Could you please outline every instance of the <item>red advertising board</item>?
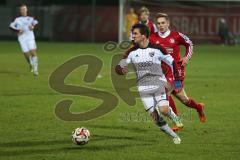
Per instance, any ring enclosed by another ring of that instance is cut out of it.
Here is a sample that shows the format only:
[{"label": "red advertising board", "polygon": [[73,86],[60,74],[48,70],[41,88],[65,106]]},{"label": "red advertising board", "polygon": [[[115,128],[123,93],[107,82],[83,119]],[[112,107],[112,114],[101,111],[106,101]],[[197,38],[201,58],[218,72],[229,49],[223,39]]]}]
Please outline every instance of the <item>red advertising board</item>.
[{"label": "red advertising board", "polygon": [[[90,6],[69,6],[67,7],[63,7],[54,13],[53,24],[53,37],[55,40],[74,41],[88,41],[103,42],[111,40],[112,41],[118,41],[118,7],[110,7],[96,6],[94,9]],[[171,27],[189,36],[194,42],[217,43],[219,42],[218,31],[218,24],[220,18],[224,18],[228,21],[229,30],[233,35],[238,36],[240,35],[240,7],[216,7],[186,6],[168,6],[170,7],[162,6],[153,6],[149,7],[151,14],[151,18],[154,19],[154,15],[158,12],[165,12],[170,16],[171,20]]]},{"label": "red advertising board", "polygon": [[72,41],[97,41],[95,42],[103,41],[101,42],[108,41],[118,40],[118,7],[97,7],[96,6],[94,10],[91,6],[71,6],[67,7],[60,8],[54,15],[53,26],[53,38],[57,40]]}]

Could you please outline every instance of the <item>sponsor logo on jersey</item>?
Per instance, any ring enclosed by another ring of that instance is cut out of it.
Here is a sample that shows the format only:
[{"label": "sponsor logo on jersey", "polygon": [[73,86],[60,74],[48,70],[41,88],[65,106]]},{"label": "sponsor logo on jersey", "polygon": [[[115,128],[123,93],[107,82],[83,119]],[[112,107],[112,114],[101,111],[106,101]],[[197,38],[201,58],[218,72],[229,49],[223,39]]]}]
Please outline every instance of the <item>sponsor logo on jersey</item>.
[{"label": "sponsor logo on jersey", "polygon": [[175,41],[172,37],[170,40],[169,38],[169,42],[173,44],[174,42],[175,44]]},{"label": "sponsor logo on jersey", "polygon": [[155,53],[153,52],[149,52],[150,57],[153,57]]}]

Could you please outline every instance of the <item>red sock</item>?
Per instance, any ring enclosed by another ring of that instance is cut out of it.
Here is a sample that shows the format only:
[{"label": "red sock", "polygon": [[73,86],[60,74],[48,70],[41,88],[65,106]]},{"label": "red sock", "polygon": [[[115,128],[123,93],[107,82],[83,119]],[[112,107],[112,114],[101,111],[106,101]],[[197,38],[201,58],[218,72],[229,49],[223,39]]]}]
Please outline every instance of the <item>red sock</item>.
[{"label": "red sock", "polygon": [[200,110],[201,109],[197,102],[190,97],[189,96],[189,100],[185,105],[191,108],[193,108],[197,110]]},{"label": "red sock", "polygon": [[168,96],[169,104],[175,114],[178,115],[178,112],[174,101],[172,97],[170,96]]}]

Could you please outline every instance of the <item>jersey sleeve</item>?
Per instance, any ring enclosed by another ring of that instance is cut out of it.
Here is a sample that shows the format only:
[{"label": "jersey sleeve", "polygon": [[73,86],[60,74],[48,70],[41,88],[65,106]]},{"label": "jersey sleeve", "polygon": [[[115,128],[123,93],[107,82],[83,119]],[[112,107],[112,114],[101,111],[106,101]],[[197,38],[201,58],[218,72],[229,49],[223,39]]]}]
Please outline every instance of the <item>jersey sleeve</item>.
[{"label": "jersey sleeve", "polygon": [[38,24],[38,21],[36,19],[32,18],[32,25],[34,25],[34,26]]},{"label": "jersey sleeve", "polygon": [[10,23],[9,27],[11,28],[9,29],[12,29],[16,31],[20,30],[21,28],[21,26],[16,19],[14,21]]},{"label": "jersey sleeve", "polygon": [[169,66],[170,66],[172,73],[173,71],[173,64],[174,60],[172,56],[169,54],[163,54],[163,53],[159,51],[159,58],[158,56],[159,60],[160,60],[164,62]]},{"label": "jersey sleeve", "polygon": [[120,75],[123,75],[123,68],[128,66],[129,63],[131,63],[131,54],[130,56],[131,51],[135,50],[137,47],[138,46],[133,46],[124,53],[122,58],[118,64],[115,68],[115,72]]},{"label": "jersey sleeve", "polygon": [[187,60],[190,60],[192,56],[193,52],[193,44],[191,40],[185,35],[179,32],[178,31],[179,35],[178,38],[179,44],[181,44],[185,46],[186,50],[185,55],[183,55],[189,59]]}]

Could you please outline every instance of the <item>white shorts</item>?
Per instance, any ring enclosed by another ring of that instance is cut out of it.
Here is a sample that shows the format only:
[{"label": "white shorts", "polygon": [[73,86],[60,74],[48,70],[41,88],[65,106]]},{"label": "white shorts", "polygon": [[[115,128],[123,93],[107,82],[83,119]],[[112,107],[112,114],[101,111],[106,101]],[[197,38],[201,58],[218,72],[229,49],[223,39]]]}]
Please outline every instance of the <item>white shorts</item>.
[{"label": "white shorts", "polygon": [[31,50],[35,50],[37,47],[36,48],[36,43],[34,39],[32,40],[23,40],[19,41],[21,48],[23,53],[27,53]]},{"label": "white shorts", "polygon": [[140,96],[145,108],[145,110],[151,113],[155,110],[156,104],[161,104],[161,103],[165,105],[165,104],[169,104],[167,97],[166,90],[164,86],[139,86],[138,89]]}]

